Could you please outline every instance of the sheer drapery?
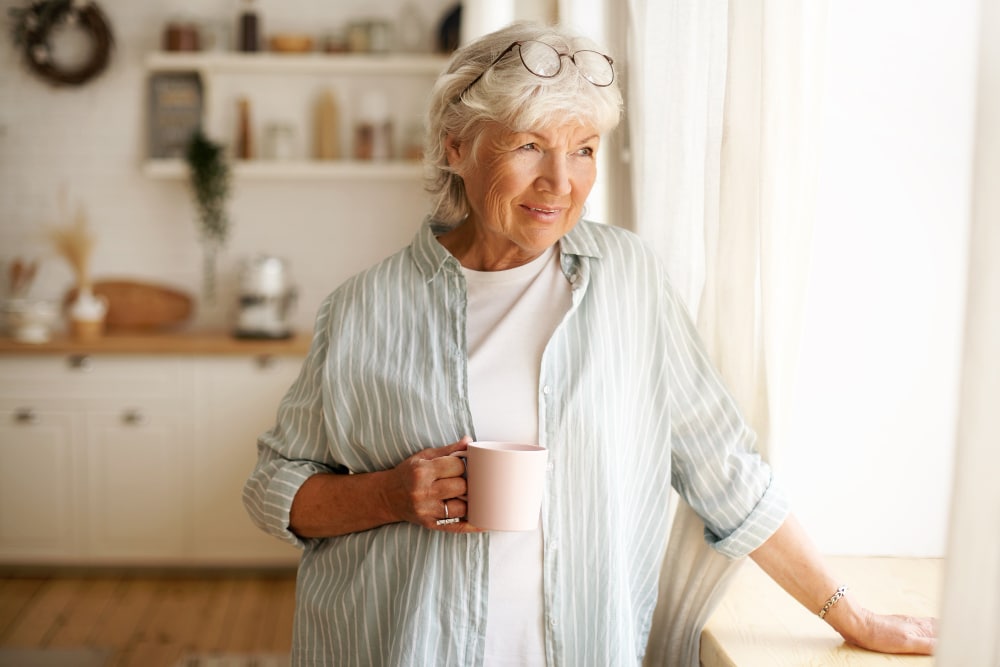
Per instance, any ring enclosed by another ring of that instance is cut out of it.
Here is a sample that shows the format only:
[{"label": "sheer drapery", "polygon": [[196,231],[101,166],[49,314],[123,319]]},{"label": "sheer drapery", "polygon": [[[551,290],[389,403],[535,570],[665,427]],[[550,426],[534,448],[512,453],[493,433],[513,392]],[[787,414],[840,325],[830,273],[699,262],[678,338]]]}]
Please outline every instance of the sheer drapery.
[{"label": "sheer drapery", "polygon": [[516,0],[463,0],[461,17],[460,40],[463,45],[468,43],[481,36],[505,26],[515,20],[516,12]]},{"label": "sheer drapery", "polygon": [[1000,536],[995,527],[1000,524],[1000,490],[995,479],[1000,457],[996,444],[996,401],[1000,391],[1000,271],[996,259],[1000,254],[1000,192],[996,187],[1000,177],[1000,92],[1000,6],[992,2],[981,2],[977,109],[967,301],[953,503],[951,513],[940,648],[936,663],[943,666],[1000,664],[1000,600],[995,593],[1000,590]]},{"label": "sheer drapery", "polygon": [[822,88],[825,69],[826,3],[783,3],[746,0],[730,4],[728,49],[718,217],[705,219],[705,283],[697,313],[698,326],[710,353],[758,433],[760,448],[773,464],[780,455],[796,367],[808,271],[818,163]]},{"label": "sheer drapery", "polygon": [[[657,3],[635,0],[629,3],[629,60],[628,119],[632,148],[632,188],[637,232],[649,239],[666,259],[671,275],[687,299],[712,358],[760,437],[759,447],[773,461],[784,437],[798,348],[814,201],[820,97],[824,71],[826,3],[702,2],[679,0]],[[682,503],[675,517],[661,575],[661,590],[645,664],[698,665],[699,633],[736,567],[705,546],[701,521]]]},{"label": "sheer drapery", "polygon": [[671,1],[629,0],[627,8],[626,101],[626,118],[631,166],[632,209],[636,211],[631,228],[653,244],[667,263],[674,285],[692,313],[696,311],[704,282],[706,226],[718,227],[721,148],[727,50],[727,0]]}]

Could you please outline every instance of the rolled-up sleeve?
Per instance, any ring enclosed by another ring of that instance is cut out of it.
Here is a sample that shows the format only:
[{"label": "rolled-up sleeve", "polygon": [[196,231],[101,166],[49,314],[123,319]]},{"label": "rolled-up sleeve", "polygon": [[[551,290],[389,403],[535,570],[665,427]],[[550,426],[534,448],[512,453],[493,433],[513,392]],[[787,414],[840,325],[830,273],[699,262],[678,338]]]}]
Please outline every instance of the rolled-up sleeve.
[{"label": "rolled-up sleeve", "polygon": [[324,367],[329,341],[327,322],[330,305],[328,301],[318,312],[315,332],[309,353],[297,378],[281,401],[274,426],[257,439],[258,461],[243,488],[243,503],[252,521],[263,530],[281,539],[302,547],[306,542],[289,530],[289,515],[292,503],[299,489],[308,478],[318,473],[343,472],[343,467],[331,456],[323,412]]},{"label": "rolled-up sleeve", "polygon": [[730,558],[740,558],[749,554],[755,550],[777,531],[789,514],[790,508],[787,496],[771,476],[762,496],[741,524],[724,537],[719,537],[706,521],[705,539],[712,548]]},{"label": "rolled-up sleeve", "polygon": [[761,457],[756,448],[756,436],[746,423],[735,401],[707,357],[693,324],[675,300],[669,330],[671,350],[672,382],[670,394],[672,485],[704,522],[706,541],[717,551],[731,558],[743,557],[757,548],[777,530],[788,515],[789,504],[779,485],[775,483],[771,468]]}]

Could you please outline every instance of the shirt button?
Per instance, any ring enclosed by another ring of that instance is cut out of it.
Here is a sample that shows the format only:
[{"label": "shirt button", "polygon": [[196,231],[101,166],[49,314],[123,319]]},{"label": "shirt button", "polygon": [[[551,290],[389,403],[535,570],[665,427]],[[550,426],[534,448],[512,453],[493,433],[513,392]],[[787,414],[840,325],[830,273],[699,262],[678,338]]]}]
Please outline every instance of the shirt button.
[{"label": "shirt button", "polygon": [[549,547],[550,551],[556,551],[558,548],[558,540],[554,540],[549,543]]},{"label": "shirt button", "polygon": [[544,385],[542,389],[543,394],[546,395],[550,395],[552,390],[550,385]]},{"label": "shirt button", "polygon": [[555,618],[550,618],[549,621],[549,626],[553,628],[557,627],[557,622]]},{"label": "shirt button", "polygon": [[554,462],[550,461],[548,461],[546,465],[546,470],[551,473],[554,469]]}]

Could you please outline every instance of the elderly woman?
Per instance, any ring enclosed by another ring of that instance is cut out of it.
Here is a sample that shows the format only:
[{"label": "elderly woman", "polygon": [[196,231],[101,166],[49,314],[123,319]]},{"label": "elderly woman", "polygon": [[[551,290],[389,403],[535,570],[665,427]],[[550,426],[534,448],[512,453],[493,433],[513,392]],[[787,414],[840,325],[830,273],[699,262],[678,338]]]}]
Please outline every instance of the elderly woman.
[{"label": "elderly woman", "polygon": [[[275,427],[259,439],[259,463],[245,486],[244,502],[261,528],[302,547],[293,648],[293,665],[637,665],[644,654],[656,597],[671,485],[699,513],[713,548],[734,559],[749,555],[813,613],[820,612],[851,643],[888,652],[930,652],[934,631],[930,621],[874,615],[843,594],[793,519],[768,467],[754,451],[754,436],[704,354],[696,333],[655,257],[635,236],[615,227],[580,220],[594,180],[601,139],[619,121],[621,105],[612,59],[585,39],[554,28],[519,23],[459,49],[432,92],[426,161],[433,169],[434,210],[409,246],[334,290],[319,310],[312,347],[300,375],[281,403]],[[473,439],[536,442],[548,449],[549,465],[539,527],[525,532],[483,531],[460,519],[466,514],[464,462],[453,455]]]}]

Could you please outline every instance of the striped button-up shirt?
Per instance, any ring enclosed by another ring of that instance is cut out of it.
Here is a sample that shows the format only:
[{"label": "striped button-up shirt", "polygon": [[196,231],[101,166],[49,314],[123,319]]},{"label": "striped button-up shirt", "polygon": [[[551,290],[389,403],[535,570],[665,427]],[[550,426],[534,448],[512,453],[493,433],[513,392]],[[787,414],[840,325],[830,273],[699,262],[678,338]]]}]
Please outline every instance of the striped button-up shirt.
[{"label": "striped button-up shirt", "polygon": [[[707,358],[692,325],[654,254],[633,234],[612,226],[581,222],[560,240],[561,267],[572,288],[572,306],[544,349],[537,392],[540,443],[549,450],[549,473],[542,511],[545,644],[549,666],[636,665],[645,651],[665,544],[671,484],[705,521],[707,541],[729,557],[743,557],[766,540],[784,520],[788,507],[767,466],[754,451],[754,436]],[[451,534],[400,522],[332,539],[301,539],[288,530],[289,510],[297,490],[308,477],[320,472],[363,473],[391,468],[415,452],[475,435],[467,397],[466,290],[460,264],[436,239],[434,225],[426,223],[408,247],[341,285],[320,306],[311,349],[299,376],[280,404],[275,427],[260,437],[258,464],[247,482],[243,499],[253,520],[264,529],[305,549],[299,568],[293,648],[293,665],[482,665],[487,617],[489,533]]]}]

